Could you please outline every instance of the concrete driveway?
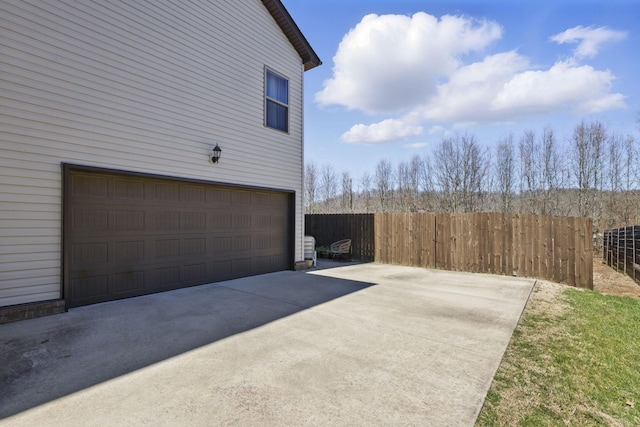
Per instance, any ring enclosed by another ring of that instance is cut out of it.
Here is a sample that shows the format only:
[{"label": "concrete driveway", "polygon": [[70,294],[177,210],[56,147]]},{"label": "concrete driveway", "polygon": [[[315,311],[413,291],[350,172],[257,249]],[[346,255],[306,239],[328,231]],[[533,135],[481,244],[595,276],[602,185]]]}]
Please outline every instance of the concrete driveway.
[{"label": "concrete driveway", "polygon": [[338,268],[320,268],[303,272],[287,271],[73,309],[64,314],[0,325],[0,425],[33,426],[152,425],[156,426],[267,425],[411,425],[456,426],[473,425],[533,285],[534,280],[373,264],[336,264]]}]

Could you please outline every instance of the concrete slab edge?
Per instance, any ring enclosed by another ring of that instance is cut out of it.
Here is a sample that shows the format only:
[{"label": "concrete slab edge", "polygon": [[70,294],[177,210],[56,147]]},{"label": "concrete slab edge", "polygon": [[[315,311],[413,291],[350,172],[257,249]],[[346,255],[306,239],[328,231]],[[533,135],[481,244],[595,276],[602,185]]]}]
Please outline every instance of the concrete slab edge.
[{"label": "concrete slab edge", "polygon": [[[476,420],[484,406],[488,392],[493,382],[495,376],[504,359],[504,355],[506,352],[506,348],[501,357],[500,361],[496,367],[491,377],[491,381],[486,385],[486,389],[484,391],[484,397],[482,405],[477,408],[474,418]],[[513,333],[520,323],[522,319],[525,310],[527,306],[533,292],[538,282],[536,279],[531,287],[528,295],[520,313],[518,319],[512,332],[510,337],[509,344],[513,337]]]}]

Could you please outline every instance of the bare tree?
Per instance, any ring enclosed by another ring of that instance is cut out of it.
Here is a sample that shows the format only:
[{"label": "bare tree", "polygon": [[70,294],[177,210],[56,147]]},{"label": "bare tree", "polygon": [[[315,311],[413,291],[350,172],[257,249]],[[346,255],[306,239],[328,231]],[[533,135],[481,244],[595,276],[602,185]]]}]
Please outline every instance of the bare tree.
[{"label": "bare tree", "polygon": [[623,159],[624,139],[618,135],[612,133],[606,141],[607,146],[606,149],[606,167],[607,190],[612,193],[622,190],[622,183],[623,175],[622,170],[624,166]]},{"label": "bare tree", "polygon": [[383,159],[378,162],[376,168],[374,180],[375,180],[375,188],[378,198],[381,212],[386,212],[391,211],[391,202],[393,190],[393,169],[389,160]]},{"label": "bare tree", "polygon": [[373,207],[372,204],[372,177],[368,172],[364,172],[360,180],[360,196],[363,200],[363,211],[366,213],[372,212]]},{"label": "bare tree", "polygon": [[627,225],[634,221],[639,221],[638,214],[640,211],[640,193],[637,186],[640,182],[640,151],[634,136],[628,135],[625,137],[612,136],[609,140],[609,156],[613,158],[614,154],[617,150],[617,166],[613,165],[614,159],[609,158],[609,181],[613,188],[612,181],[615,181],[617,185],[612,197],[616,197],[615,204],[611,199],[609,207],[612,211],[608,216],[615,216],[614,220],[608,219],[608,227]]},{"label": "bare tree", "polygon": [[463,174],[463,185],[462,187],[464,212],[483,211],[483,202],[485,190],[484,186],[488,168],[490,161],[488,157],[488,151],[481,148],[477,142],[474,136],[463,135],[462,140]]},{"label": "bare tree", "polygon": [[604,163],[606,164],[606,181],[607,203],[605,207],[606,215],[605,227],[613,227],[619,220],[616,214],[620,209],[620,206],[617,206],[618,197],[619,193],[622,189],[622,168],[624,167],[623,160],[623,139],[617,135],[611,134],[606,141],[606,159]]},{"label": "bare tree", "polygon": [[539,189],[539,183],[540,171],[538,155],[540,150],[535,137],[535,132],[527,130],[521,138],[519,143],[520,165],[520,190],[521,212],[526,213],[534,214],[539,212],[537,200],[537,193]]},{"label": "bare tree", "polygon": [[636,139],[631,135],[627,135],[624,142],[624,167],[622,172],[623,176],[623,180],[624,198],[625,202],[623,206],[623,219],[625,226],[633,222],[640,223],[640,141]]},{"label": "bare tree", "polygon": [[460,139],[448,138],[442,140],[434,152],[433,175],[439,197],[440,210],[447,212],[457,212],[461,205],[462,171],[463,167],[461,158],[458,147]]},{"label": "bare tree", "polygon": [[563,171],[564,167],[562,157],[559,152],[557,142],[552,128],[547,127],[543,130],[541,145],[542,149],[540,162],[541,172],[540,184],[542,191],[542,199],[540,203],[540,213],[546,215],[558,215],[561,211],[560,189],[563,185],[562,179],[564,175]]},{"label": "bare tree", "polygon": [[460,211],[469,212],[482,209],[481,205],[487,171],[489,163],[486,150],[481,149],[474,136],[463,135],[444,139],[436,149],[434,153],[435,164],[433,166],[433,173],[441,199],[441,209],[446,212],[456,212]]},{"label": "bare tree", "polygon": [[422,196],[421,201],[422,209],[426,211],[433,211],[435,203],[434,196],[435,192],[434,181],[434,172],[429,157],[425,156],[421,159],[422,167],[419,176],[419,189]]},{"label": "bare tree", "polygon": [[342,196],[341,207],[343,212],[353,212],[353,181],[351,177],[349,172],[345,170],[342,173]]},{"label": "bare tree", "polygon": [[624,168],[622,172],[623,176],[623,187],[625,191],[630,191],[640,185],[640,150],[639,141],[635,139],[632,135],[627,135],[624,141]]},{"label": "bare tree", "polygon": [[409,163],[405,161],[402,161],[398,163],[396,175],[397,187],[396,196],[400,212],[407,212],[411,203],[411,187],[410,168]]},{"label": "bare tree", "polygon": [[600,213],[598,193],[602,188],[602,159],[603,145],[606,138],[606,132],[603,125],[598,120],[587,125],[582,121],[574,130],[572,141],[573,148],[572,152],[574,164],[574,174],[578,191],[577,212],[579,216],[589,216],[594,218],[594,222],[597,223],[599,219]]},{"label": "bare tree", "polygon": [[325,213],[332,213],[336,211],[336,200],[338,192],[338,184],[337,177],[332,165],[328,164],[325,164],[322,169],[320,180],[320,188],[321,196],[323,200],[324,210]]},{"label": "bare tree", "polygon": [[409,210],[412,212],[418,212],[418,200],[420,192],[420,188],[421,178],[423,174],[424,165],[422,160],[419,155],[415,155],[410,159],[409,170],[409,180],[408,184],[410,197],[409,204]]},{"label": "bare tree", "polygon": [[500,211],[507,213],[514,211],[515,179],[515,160],[513,135],[510,135],[499,142],[496,148],[495,173],[496,177],[497,189],[500,196]]},{"label": "bare tree", "polygon": [[310,162],[305,165],[304,184],[305,203],[304,204],[306,213],[316,213],[317,205],[317,195],[316,197],[318,186],[318,169],[315,163]]}]

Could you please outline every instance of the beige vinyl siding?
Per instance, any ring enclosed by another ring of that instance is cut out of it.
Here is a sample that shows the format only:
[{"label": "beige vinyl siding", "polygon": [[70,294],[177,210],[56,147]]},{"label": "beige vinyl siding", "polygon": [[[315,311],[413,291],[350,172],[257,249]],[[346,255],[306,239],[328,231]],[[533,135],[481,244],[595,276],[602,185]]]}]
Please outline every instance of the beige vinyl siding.
[{"label": "beige vinyl siding", "polygon": [[[62,182],[61,163],[67,163],[296,191],[296,259],[302,259],[302,64],[299,56],[259,0],[177,1],[74,1],[10,0],[0,2],[0,71],[2,107],[0,121],[0,306],[51,299],[60,297]],[[289,135],[264,127],[264,69],[265,65],[289,79],[290,100]],[[220,163],[212,166],[208,161],[210,151],[217,142],[223,150]]]}]

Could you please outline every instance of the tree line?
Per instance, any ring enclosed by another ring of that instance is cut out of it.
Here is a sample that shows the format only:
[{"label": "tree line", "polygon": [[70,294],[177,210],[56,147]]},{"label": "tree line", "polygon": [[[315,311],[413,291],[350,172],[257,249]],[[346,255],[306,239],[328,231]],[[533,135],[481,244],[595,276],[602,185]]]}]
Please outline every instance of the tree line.
[{"label": "tree line", "polygon": [[305,213],[433,212],[457,213],[462,212],[496,212],[591,217],[594,221],[594,231],[640,222],[640,143],[631,135],[621,135],[608,131],[601,121],[581,122],[576,125],[570,138],[560,143],[551,126],[538,131],[525,131],[518,138],[510,134],[490,148],[480,143],[473,134],[464,134],[443,138],[431,153],[413,156],[410,160],[393,164],[387,159],[380,160],[374,170],[355,179],[347,169],[338,174],[331,164],[318,165],[309,161],[305,166]]}]

